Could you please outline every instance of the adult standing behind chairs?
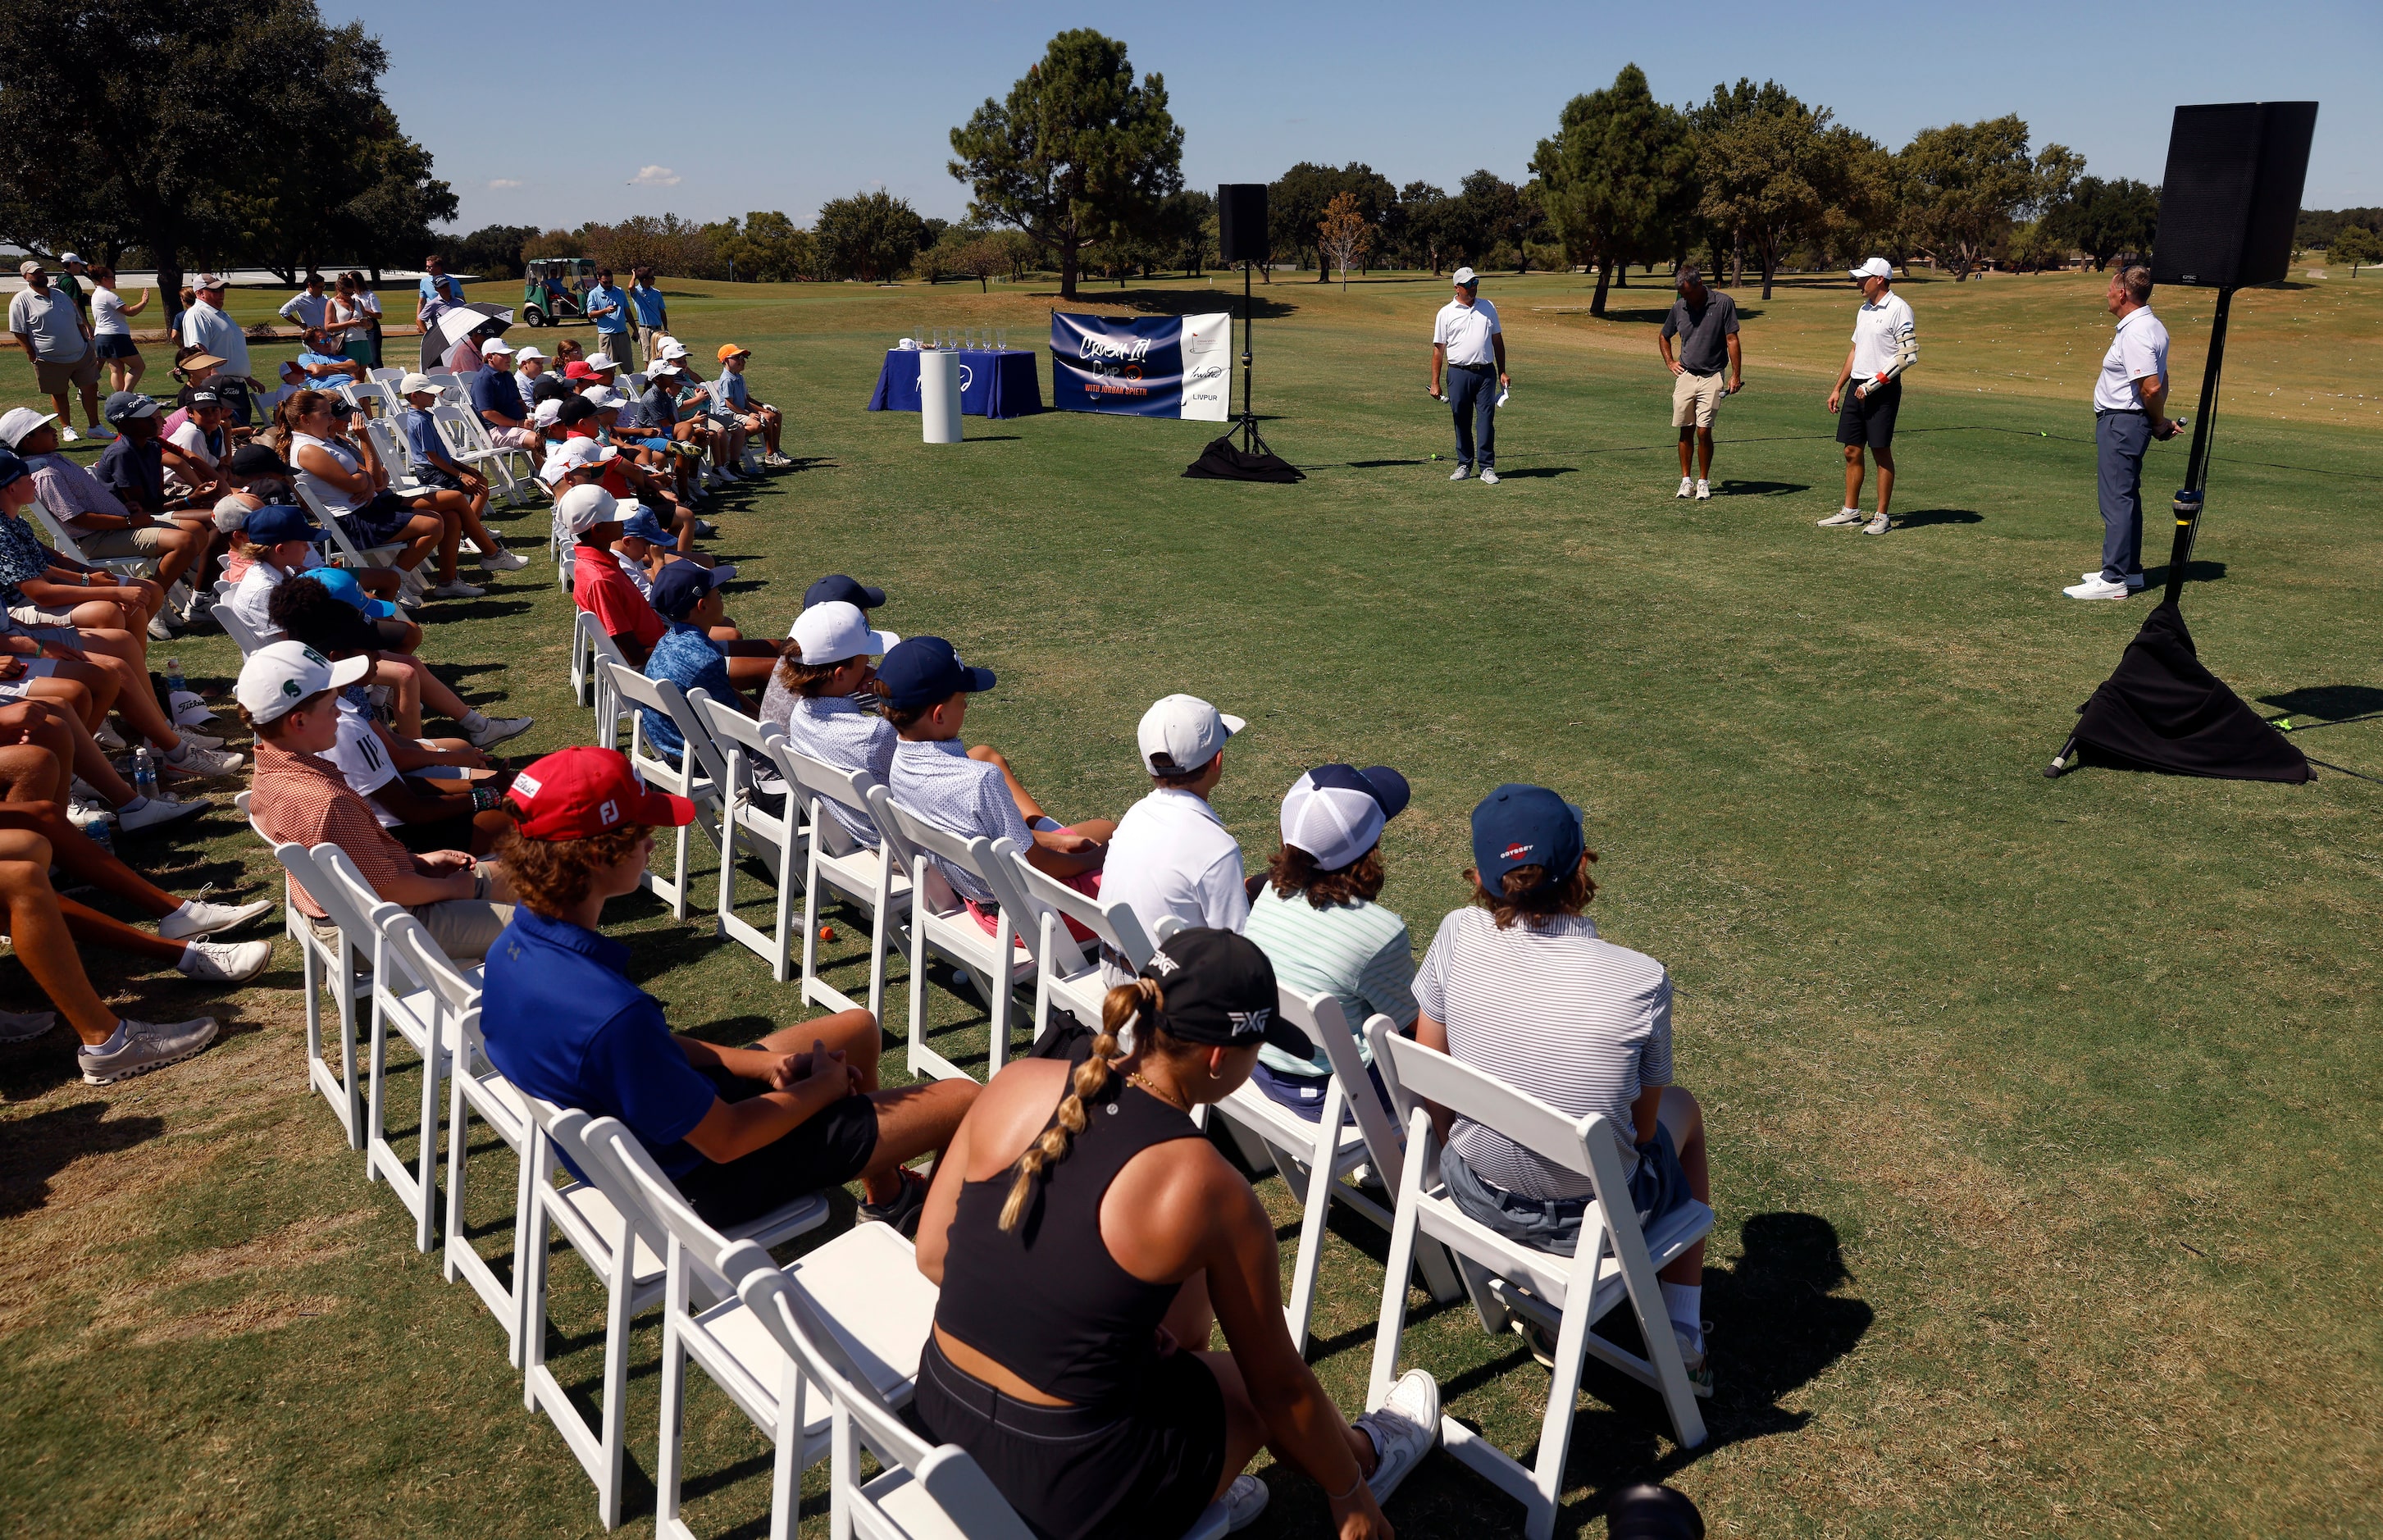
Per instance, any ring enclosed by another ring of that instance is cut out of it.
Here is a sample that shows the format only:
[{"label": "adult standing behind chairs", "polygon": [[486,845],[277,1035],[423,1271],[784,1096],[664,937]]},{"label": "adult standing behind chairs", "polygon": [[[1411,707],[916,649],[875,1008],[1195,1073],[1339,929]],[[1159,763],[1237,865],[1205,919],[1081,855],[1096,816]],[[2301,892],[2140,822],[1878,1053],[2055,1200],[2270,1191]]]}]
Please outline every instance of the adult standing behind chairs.
[{"label": "adult standing behind chairs", "polygon": [[79,437],[71,426],[70,393],[80,391],[90,436],[105,439],[115,436],[101,421],[97,386],[100,365],[87,326],[71,298],[50,279],[40,263],[30,259],[19,265],[25,286],[9,302],[7,326],[34,369],[40,389],[51,399],[64,440]]},{"label": "adult standing behind chairs", "polygon": [[310,271],[304,275],[302,290],[278,307],[278,314],[285,320],[296,325],[307,332],[325,328],[329,321],[330,300],[326,291],[326,281],[320,273]]},{"label": "adult standing behind chairs", "polygon": [[1875,516],[1863,527],[1867,535],[1883,535],[1891,526],[1889,508],[1895,470],[1891,443],[1901,396],[1900,376],[1918,357],[1914,318],[1908,303],[1891,292],[1892,267],[1885,258],[1874,256],[1848,273],[1858,281],[1863,296],[1846,363],[1826,400],[1829,411],[1838,415],[1837,440],[1843,446],[1846,467],[1845,499],[1837,514],[1817,521],[1821,527],[1846,527],[1862,524],[1858,507],[1864,474],[1865,446],[1878,466],[1878,503]]},{"label": "adult standing behind chairs", "polygon": [[[636,268],[627,296],[636,325],[638,355],[649,365],[654,362],[656,348],[669,327],[666,298],[659,288],[654,271],[649,265]],[[614,353],[626,368],[636,368],[636,363],[624,353]]]},{"label": "adult standing behind chairs", "polygon": [[631,315],[628,296],[613,283],[610,268],[600,268],[596,276],[596,283],[585,296],[586,313],[598,331],[599,351],[625,369],[631,365],[632,356]]},{"label": "adult standing behind chairs", "polygon": [[[1658,338],[1659,352],[1674,377],[1672,422],[1677,430],[1681,480],[1675,498],[1706,500],[1710,498],[1710,475],[1713,451],[1712,428],[1721,400],[1743,388],[1742,357],[1736,305],[1732,296],[1708,289],[1697,266],[1683,266],[1675,278],[1676,299]],[[1681,338],[1678,357],[1673,356],[1673,338]]]},{"label": "adult standing behind chairs", "polygon": [[[962,1447],[1035,1534],[1083,1540],[1180,1534],[1211,1502],[1223,1501],[1234,1530],[1255,1520],[1270,1489],[1241,1472],[1263,1445],[1322,1486],[1341,1540],[1390,1534],[1379,1506],[1438,1441],[1438,1390],[1427,1373],[1411,1371],[1379,1410],[1345,1423],[1289,1338],[1274,1226],[1242,1175],[1203,1136],[1189,1113],[1222,1100],[1250,1076],[1262,1042],[1303,1053],[1308,1040],[1277,1016],[1277,978],[1259,948],[1229,931],[1200,928],[1168,939],[1136,979],[1106,992],[1099,1032],[1080,1063],[1032,1058],[1007,1065],[977,1097],[937,1168],[918,1230],[917,1265],[940,1288],[932,1331],[922,1349],[912,1417],[932,1441]],[[1227,1350],[1206,1351],[1213,1325],[1222,1325]]]},{"label": "adult standing behind chairs", "polygon": [[425,258],[425,270],[417,287],[417,322],[422,329],[418,371],[426,373],[440,368],[446,343],[436,324],[439,317],[463,302],[463,290],[459,280],[446,273],[443,256],[434,253]]},{"label": "adult standing behind chairs", "polygon": [[216,358],[219,373],[211,381],[229,411],[234,424],[244,428],[252,423],[255,412],[249,392],[255,387],[245,334],[224,310],[228,281],[217,274],[203,273],[192,282],[193,301],[178,321],[182,344]]},{"label": "adult standing behind chairs", "polygon": [[109,367],[112,391],[136,390],[146,363],[132,339],[128,318],[142,313],[150,302],[150,293],[145,289],[138,300],[127,304],[117,291],[115,270],[104,265],[91,269],[93,281],[93,344],[97,357]]},{"label": "adult standing behind chairs", "polygon": [[2168,333],[2150,309],[2152,280],[2149,268],[2138,265],[2115,271],[2105,291],[2105,307],[2118,321],[2092,394],[2095,412],[2098,499],[2105,527],[2102,566],[2081,573],[2082,581],[2062,591],[2077,599],[2123,599],[2145,585],[2141,560],[2142,520],[2141,487],[2142,460],[2151,440],[2173,437],[2177,425],[2167,415]]},{"label": "adult standing behind chairs", "polygon": [[1472,474],[1477,460],[1481,481],[1493,485],[1499,480],[1494,469],[1494,416],[1499,394],[1509,386],[1506,348],[1495,305],[1478,298],[1478,279],[1473,268],[1463,265],[1453,274],[1454,296],[1438,314],[1434,327],[1430,393],[1448,402],[1453,414],[1458,467],[1449,479],[1461,481]]}]

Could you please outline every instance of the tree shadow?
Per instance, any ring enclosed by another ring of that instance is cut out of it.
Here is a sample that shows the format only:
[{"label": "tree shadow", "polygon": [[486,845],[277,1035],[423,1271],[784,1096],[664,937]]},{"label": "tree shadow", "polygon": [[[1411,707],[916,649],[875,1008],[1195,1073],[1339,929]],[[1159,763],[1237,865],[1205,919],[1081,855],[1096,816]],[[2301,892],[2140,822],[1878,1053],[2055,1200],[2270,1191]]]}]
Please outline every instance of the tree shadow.
[{"label": "tree shadow", "polygon": [[2383,713],[2383,689],[2364,685],[2338,684],[2299,688],[2257,697],[2263,703],[2276,708],[2289,717],[2310,716],[2331,721]]},{"label": "tree shadow", "polygon": [[[1093,312],[1103,307],[1126,308],[1144,314],[1177,316],[1229,310],[1238,321],[1243,314],[1241,294],[1222,288],[1176,290],[1143,289],[1105,290],[1091,286],[1099,280],[1090,280],[1068,304]],[[1279,319],[1296,313],[1299,305],[1271,294],[1262,286],[1253,292],[1251,306],[1258,318]],[[1058,301],[1060,296],[1053,292],[1035,296]]]},{"label": "tree shadow", "polygon": [[1809,484],[1795,484],[1773,481],[1741,480],[1732,478],[1723,480],[1712,487],[1715,497],[1771,497],[1798,494],[1810,490]]},{"label": "tree shadow", "polygon": [[[0,1143],[0,1219],[43,1208],[50,1193],[50,1178],[72,1163],[87,1156],[116,1152],[156,1137],[164,1131],[164,1119],[147,1115],[110,1116],[113,1103],[97,1098],[45,1110],[10,1123],[7,1139]],[[73,1034],[62,1024],[40,1041],[43,1053],[71,1066]]]},{"label": "tree shadow", "polygon": [[[2213,582],[2224,580],[2229,566],[2223,561],[2195,560],[2188,561],[2184,575],[2187,582]],[[2144,573],[2146,592],[2163,588],[2168,581],[2168,566],[2163,565],[2155,568],[2147,568]]]},{"label": "tree shadow", "polygon": [[992,443],[1021,441],[1022,435],[989,435],[969,436],[964,434],[962,443]]},{"label": "tree shadow", "polygon": [[[1671,302],[1668,296],[1660,307],[1615,308],[1610,304],[1604,315],[1598,318],[1609,322],[1630,324],[1659,325],[1667,319],[1671,313]],[[1763,313],[1759,307],[1740,304],[1737,313],[1741,320],[1759,319]],[[1576,308],[1567,307],[1567,313],[1586,314],[1587,311],[1586,306]],[[1660,284],[1661,280],[1660,275],[1656,281]]]},{"label": "tree shadow", "polygon": [[1934,509],[1897,515],[1897,522],[1907,529],[1936,524],[1975,524],[1982,522],[1982,515],[1973,511],[1956,509]]}]

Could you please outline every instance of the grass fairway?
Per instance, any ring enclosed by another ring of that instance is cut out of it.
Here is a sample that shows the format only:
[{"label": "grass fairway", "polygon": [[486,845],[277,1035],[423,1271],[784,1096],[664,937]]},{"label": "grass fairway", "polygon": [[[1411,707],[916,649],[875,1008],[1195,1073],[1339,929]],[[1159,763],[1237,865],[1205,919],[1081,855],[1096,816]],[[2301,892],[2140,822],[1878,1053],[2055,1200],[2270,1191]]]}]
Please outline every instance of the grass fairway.
[{"label": "grass fairway", "polygon": [[[1561,1534],[1603,1534],[1600,1493],[1645,1476],[1672,1481],[1730,1535],[2360,1534],[2383,1507],[2378,1271],[2377,816],[2383,787],[2331,771],[2306,788],[2039,770],[2145,612],[2058,595],[2099,553],[2088,389],[2108,332],[2096,275],[1908,283],[1923,345],[1898,437],[1900,527],[1883,539],[1812,526],[1836,505],[1841,465],[1822,408],[1855,302],[1843,285],[1741,290],[1749,388],[1724,408],[1712,502],[1679,502],[1654,331],[1667,295],[1634,283],[1595,321],[1579,277],[1491,277],[1514,359],[1495,488],[1446,484],[1447,415],[1423,396],[1436,278],[1263,288],[1258,399],[1272,445],[1311,474],[1296,488],[1180,481],[1210,425],[1068,415],[969,423],[964,447],[922,448],[917,417],[861,412],[883,347],[921,321],[1039,329],[1050,291],[680,285],[673,318],[703,359],[723,339],[752,347],[755,391],[788,408],[787,450],[813,461],[719,514],[747,632],[780,634],[805,585],[837,570],[890,587],[893,629],[945,634],[1002,679],[969,716],[1061,818],[1117,814],[1139,794],[1131,726],[1151,698],[1186,689],[1251,719],[1217,800],[1253,864],[1272,849],[1278,798],[1300,770],[1330,758],[1401,767],[1417,797],[1389,834],[1386,893],[1423,944],[1459,895],[1470,807],[1500,781],[1545,782],[1587,807],[1604,932],[1671,966],[1680,1078],[1707,1103],[1719,1215],[1706,1296],[1721,1386],[1705,1449],[1674,1448],[1654,1398],[1593,1368],[1577,1416]],[[494,1323],[409,1244],[411,1225],[349,1153],[300,1070],[297,958],[284,942],[275,971],[226,999],[91,960],[130,1015],[219,1014],[226,1039],[191,1066],[102,1090],[72,1079],[65,1033],[0,1053],[0,1530],[100,1534],[596,1534],[593,1494],[555,1431],[525,1412]],[[2270,715],[2340,719],[2382,708],[2383,280],[2333,278],[2241,298],[2209,506],[2185,610],[2211,668]],[[472,699],[538,715],[529,752],[586,739],[562,675],[570,606],[541,561],[475,602],[438,606],[424,650]],[[611,916],[676,1024],[727,1042],[806,1014],[753,955],[641,900]],[[1517,1451],[1534,1440],[1548,1376],[1461,1307],[1419,1311],[1408,1342],[1463,1416]],[[767,1533],[768,1446],[699,1374],[689,1415],[690,1522],[706,1535]],[[1311,1356],[1344,1408],[1362,1398],[1381,1283],[1377,1234],[1336,1230]],[[226,797],[191,840],[130,849],[169,886],[279,887]],[[1389,1506],[1402,1536],[1507,1534],[1519,1513],[1442,1457]],[[636,1334],[629,1535],[649,1534],[659,1326]],[[598,1376],[603,1302],[566,1259],[552,1306],[564,1381]],[[2209,300],[2164,298],[2180,400],[2197,393]],[[1223,309],[1204,281],[1087,290],[1080,308]],[[1264,1465],[1278,1487],[1258,1535],[1320,1533],[1317,1488]],[[2310,754],[2383,776],[2383,722],[2312,733]],[[982,1062],[984,1023],[933,990],[939,1046]],[[216,635],[163,648],[220,691],[238,659]],[[2182,441],[2154,451],[2154,506],[2183,474]],[[31,400],[29,367],[0,361],[5,404]],[[2167,537],[2155,512],[2145,559],[2163,580]],[[0,999],[30,992],[15,962],[0,963]],[[827,1529],[816,1472],[803,1533]]]}]

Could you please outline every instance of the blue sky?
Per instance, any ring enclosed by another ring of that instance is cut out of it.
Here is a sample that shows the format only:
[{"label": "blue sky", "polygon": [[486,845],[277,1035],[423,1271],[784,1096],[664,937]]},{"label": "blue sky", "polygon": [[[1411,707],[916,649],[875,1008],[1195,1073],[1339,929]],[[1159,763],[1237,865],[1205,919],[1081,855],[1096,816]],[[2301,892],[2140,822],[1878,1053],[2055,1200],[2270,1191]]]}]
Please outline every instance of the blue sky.
[{"label": "blue sky", "polygon": [[[358,10],[330,1],[327,16],[361,18],[390,51],[385,93],[461,197],[460,224],[568,224],[671,211],[702,219],[780,208],[806,224],[824,199],[883,186],[929,215],[958,217],[968,195],[946,173],[948,132],[989,95],[1003,95],[1057,30],[1091,25],[1128,42],[1136,69],[1163,73],[1185,143],[1186,184],[1270,179],[1297,160],[1364,161],[1400,184],[1418,177],[1450,187],[1477,166],[1517,179],[1566,100],[1638,62],[1661,98],[1683,105],[1741,75],[1771,79],[1892,146],[1929,125],[2019,112],[2041,144],[2056,140],[2084,153],[2094,173],[2159,180],[2171,106],[2191,102],[2313,97],[2323,103],[2304,202],[2315,208],[2383,203],[2383,5],[2314,0],[2278,12],[2192,1],[2122,8],[1998,0],[1951,7],[1640,6],[1516,3],[1494,8],[1216,4],[1164,7],[918,1],[898,6],[703,7],[590,0],[524,6],[439,0]],[[554,101],[555,138],[530,132],[532,99]]]}]

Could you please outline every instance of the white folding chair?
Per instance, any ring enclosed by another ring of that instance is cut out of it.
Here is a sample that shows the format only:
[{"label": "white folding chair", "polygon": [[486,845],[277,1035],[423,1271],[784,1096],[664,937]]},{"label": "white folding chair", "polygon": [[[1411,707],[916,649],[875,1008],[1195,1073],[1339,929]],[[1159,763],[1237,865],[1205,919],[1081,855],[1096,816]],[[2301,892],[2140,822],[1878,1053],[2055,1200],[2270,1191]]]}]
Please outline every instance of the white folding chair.
[{"label": "white folding chair", "polygon": [[[417,494],[423,490],[423,485],[412,473],[410,454],[398,430],[394,415],[370,420],[363,425],[373,444],[377,458],[389,475],[389,489],[401,494]],[[398,404],[401,410],[405,404],[401,399]]]},{"label": "white folding chair", "polygon": [[[532,1187],[534,1130],[524,1098],[488,1062],[476,1006],[455,1016],[451,1049],[443,1274],[448,1282],[464,1279],[506,1330],[510,1362],[522,1368],[525,1258],[533,1209]],[[472,1244],[465,1223],[466,1184],[471,1140],[468,1118],[475,1113],[515,1155],[512,1258],[503,1279]]]},{"label": "white folding chair", "polygon": [[[1106,902],[1084,893],[1033,868],[1019,853],[995,864],[995,890],[1005,910],[1016,915],[1021,940],[1037,961],[1034,1034],[1038,1040],[1047,1029],[1053,1005],[1069,1012],[1089,1028],[1098,1029],[1106,991],[1105,958],[1112,954],[1129,972],[1136,972],[1149,961],[1154,947],[1130,906],[1122,900]],[[1064,922],[1070,918],[1094,935],[1093,942],[1079,942]]]},{"label": "white folding chair", "polygon": [[[517,1255],[524,1256],[522,1361],[525,1373],[525,1406],[549,1415],[597,1487],[600,1520],[608,1531],[620,1523],[625,1435],[625,1392],[629,1323],[636,1315],[661,1300],[666,1270],[664,1255],[598,1181],[605,1170],[585,1147],[588,1115],[524,1093],[522,1098],[533,1125],[530,1233],[525,1250],[517,1242]],[[599,1426],[590,1427],[545,1361],[546,1283],[550,1257],[549,1226],[559,1230],[607,1289],[607,1323]],[[726,1239],[750,1239],[766,1248],[823,1223],[830,1211],[816,1194],[803,1196],[756,1221],[730,1228]],[[557,1152],[566,1156],[586,1177],[559,1186],[554,1181]]]},{"label": "white folding chair", "polygon": [[267,644],[254,633],[245,621],[226,602],[216,602],[209,607],[209,612],[218,625],[235,643],[243,659]]},{"label": "white folding chair", "polygon": [[[776,761],[770,745],[784,739],[776,724],[763,724],[734,706],[706,698],[695,708],[722,756],[724,795],[722,810],[722,841],[716,919],[720,932],[771,963],[774,980],[785,982],[792,970],[791,930],[796,889],[804,877],[803,850],[808,842],[803,821],[804,801]],[[766,932],[735,914],[735,851],[742,832],[774,878],[774,906],[772,929]],[[757,799],[757,794],[775,798],[780,807],[774,813]],[[759,782],[765,770],[775,783],[774,790],[763,789]]]},{"label": "white folding chair", "polygon": [[[736,1284],[755,1269],[777,1270],[762,1246],[752,1239],[731,1241],[695,1213],[631,1133],[614,1119],[599,1119],[584,1131],[599,1185],[620,1181],[626,1189],[608,1187],[650,1244],[666,1251],[656,1532],[693,1539],[680,1517],[685,1366],[691,1358],[775,1445],[771,1533],[774,1540],[792,1540],[801,1471],[829,1453],[829,1420],[824,1394],[807,1402],[799,1381],[735,1292]],[[870,1363],[871,1388],[897,1404],[908,1400],[939,1292],[919,1271],[912,1244],[886,1225],[867,1223],[811,1251],[786,1270],[841,1312],[850,1349]]]},{"label": "white folding chair", "polygon": [[[1000,1071],[1006,1058],[1014,990],[1035,967],[1033,955],[1019,944],[1013,913],[1001,905],[989,872],[1014,848],[1007,840],[965,839],[937,828],[894,803],[886,788],[877,784],[867,792],[872,821],[908,868],[911,887],[908,1073],[945,1078],[965,1077],[967,1072],[927,1045],[925,1018],[929,955],[939,953],[981,981],[990,1018],[986,1081]],[[932,858],[936,856],[975,875],[996,893],[996,930],[986,933]]]},{"label": "white folding chair", "polygon": [[[403,999],[405,989],[389,975],[387,923],[404,910],[379,896],[361,876],[344,851],[328,843],[313,846],[310,853],[323,883],[307,889],[339,927],[343,939],[367,960],[370,970],[363,981],[370,1007],[365,1041],[364,1151],[367,1181],[388,1180],[417,1225],[417,1250],[426,1250],[429,1225],[426,1180],[418,1180],[387,1140],[383,1126],[387,1030],[392,1015],[402,1018],[401,1032],[424,1057],[425,1100],[435,1097],[436,1065],[420,1044],[429,1041],[428,1028],[415,1019],[415,1003]],[[423,1130],[423,1177],[427,1177],[437,1141],[436,1123]]]},{"label": "white folding chair", "polygon": [[394,567],[396,558],[406,548],[401,544],[387,544],[364,549],[356,546],[338,519],[303,482],[292,484],[302,502],[327,532],[331,542],[345,560],[342,563],[352,571],[369,567]]},{"label": "white folding chair", "polygon": [[[294,842],[275,842],[251,818],[251,827],[269,847],[285,871],[284,929],[300,949],[303,994],[308,1082],[338,1115],[352,1150],[364,1150],[364,1083],[357,1066],[356,1001],[370,997],[370,980],[360,977],[351,959],[359,947],[368,957],[372,937],[361,930],[352,935],[342,926],[329,941],[318,936],[295,901],[295,891],[302,888],[329,911],[331,906],[320,897],[331,885],[306,847]],[[340,1052],[340,1065],[335,1070],[326,1057],[320,994],[327,988],[335,1003]],[[235,801],[246,814],[249,793],[242,791]]]},{"label": "white folding chair", "polygon": [[493,469],[492,486],[500,491],[503,503],[509,506],[520,500],[509,457],[525,451],[500,450],[494,446],[475,411],[442,402],[432,408],[433,422],[451,457],[462,464]]},{"label": "white folding chair", "polygon": [[820,978],[819,936],[822,902],[834,895],[864,911],[871,927],[867,1010],[882,1021],[888,946],[909,952],[905,918],[910,889],[908,875],[886,840],[866,844],[831,810],[837,807],[870,822],[869,795],[881,785],[864,772],[846,770],[797,752],[781,737],[774,741],[773,758],[805,799],[809,825],[800,990],[803,1001],[841,1011],[862,1004]]},{"label": "white folding chair", "polygon": [[154,576],[158,569],[154,559],[141,556],[105,558],[96,558],[85,555],[73,533],[37,496],[28,506],[34,519],[50,539],[54,548],[60,554],[89,566],[96,566],[125,578]]},{"label": "white folding chair", "polygon": [[[878,1386],[869,1356],[852,1349],[847,1312],[813,1293],[813,1279],[799,1267],[782,1270],[762,1264],[747,1273],[738,1288],[746,1311],[809,1387],[824,1392],[832,1411],[830,1534],[841,1540],[857,1534],[870,1540],[1029,1540],[1031,1532],[969,1455],[955,1445],[931,1446],[906,1423]],[[1228,1513],[1222,1503],[1211,1503],[1182,1535],[1182,1540],[1218,1540],[1229,1532]],[[864,1483],[859,1453],[866,1447],[883,1471]]]},{"label": "white folding chair", "polygon": [[[1714,1214],[1692,1200],[1643,1230],[1628,1201],[1614,1123],[1601,1114],[1574,1118],[1474,1068],[1390,1031],[1386,1016],[1372,1020],[1370,1041],[1408,1132],[1366,1405],[1380,1407],[1395,1381],[1407,1305],[1408,1276],[1419,1238],[1438,1241],[1488,1279],[1476,1301],[1490,1330],[1502,1325],[1488,1311],[1524,1315],[1556,1334],[1555,1367],[1534,1467],[1526,1467],[1451,1416],[1442,1416],[1442,1443],[1447,1451],[1525,1507],[1527,1540],[1548,1540],[1553,1531],[1584,1361],[1588,1353],[1659,1391],[1682,1448],[1698,1448],[1707,1435],[1658,1284],[1657,1273],[1710,1231]],[[1460,1211],[1437,1180],[1438,1146],[1428,1102],[1498,1132],[1542,1158],[1587,1177],[1598,1194],[1623,1195],[1622,1202],[1592,1201],[1584,1215],[1577,1255],[1566,1258],[1501,1236]],[[1627,1301],[1647,1347],[1642,1358],[1593,1333],[1599,1319]]]},{"label": "white folding chair", "polygon": [[617,747],[622,736],[624,717],[635,717],[634,708],[624,707],[611,691],[603,663],[626,668],[626,660],[591,611],[575,610],[571,661],[571,678],[575,700],[593,707],[597,730],[593,742],[602,747]]},{"label": "white folding chair", "polygon": [[[614,698],[630,718],[630,735],[625,754],[643,781],[695,802],[697,826],[724,854],[720,820],[728,788],[725,761],[690,701],[709,699],[700,688],[688,696],[673,681],[654,681],[623,664],[607,660],[600,665]],[[684,826],[674,830],[672,875],[667,879],[648,871],[642,883],[670,906],[673,918],[685,919],[688,911],[689,829]],[[647,745],[644,708],[663,712],[682,735],[683,745],[675,764]]]}]

